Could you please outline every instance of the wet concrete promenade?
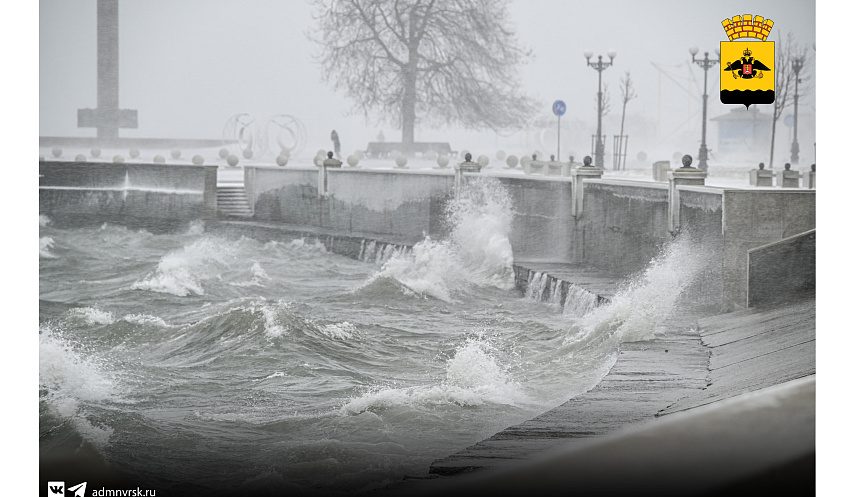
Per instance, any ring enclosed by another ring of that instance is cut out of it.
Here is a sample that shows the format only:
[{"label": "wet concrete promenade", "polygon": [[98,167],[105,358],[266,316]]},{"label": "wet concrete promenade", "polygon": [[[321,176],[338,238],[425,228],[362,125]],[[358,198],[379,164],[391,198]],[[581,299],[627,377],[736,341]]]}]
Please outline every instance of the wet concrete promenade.
[{"label": "wet concrete promenade", "polygon": [[656,329],[656,337],[646,341],[621,343],[616,364],[596,387],[539,416],[504,430],[487,439],[430,465],[430,478],[405,482],[392,489],[396,492],[409,491],[423,495],[466,494],[494,490],[496,494],[517,495],[529,490],[542,494],[557,495],[571,489],[608,495],[722,495],[750,490],[781,491],[789,495],[813,495],[815,486],[816,406],[816,304],[812,298],[760,309],[746,309],[714,316],[682,315],[671,317]]}]

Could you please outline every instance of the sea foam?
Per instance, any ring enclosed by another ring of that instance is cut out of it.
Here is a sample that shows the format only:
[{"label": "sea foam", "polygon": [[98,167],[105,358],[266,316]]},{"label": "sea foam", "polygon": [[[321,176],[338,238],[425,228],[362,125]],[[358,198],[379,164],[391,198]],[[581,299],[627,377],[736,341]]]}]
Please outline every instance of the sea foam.
[{"label": "sea foam", "polygon": [[110,374],[106,373],[98,363],[79,354],[70,343],[55,330],[48,327],[41,327],[39,337],[39,372],[40,400],[45,402],[55,415],[72,423],[78,433],[100,450],[106,448],[110,435],[114,432],[111,428],[95,424],[88,420],[87,405],[114,400],[118,394],[116,383]]},{"label": "sea foam", "polygon": [[143,279],[133,284],[133,289],[172,294],[181,297],[193,294],[202,296],[205,292],[203,282],[209,279],[219,278],[222,271],[230,267],[231,263],[235,261],[240,250],[240,241],[231,242],[209,237],[202,237],[178,250],[170,253],[162,257],[155,272],[151,272]]},{"label": "sea foam", "polygon": [[401,387],[381,387],[372,389],[359,397],[350,399],[341,409],[342,414],[356,414],[401,406],[412,408],[431,407],[448,404],[463,406],[475,406],[488,403],[506,405],[523,404],[529,400],[519,383],[511,379],[506,368],[496,358],[496,348],[482,337],[472,337],[456,349],[452,358],[447,360],[445,379],[436,384]]},{"label": "sea foam", "polygon": [[50,251],[54,246],[54,241],[52,237],[48,236],[43,236],[45,237],[40,237],[39,244],[40,244],[39,253],[40,258],[54,258],[58,257]]}]

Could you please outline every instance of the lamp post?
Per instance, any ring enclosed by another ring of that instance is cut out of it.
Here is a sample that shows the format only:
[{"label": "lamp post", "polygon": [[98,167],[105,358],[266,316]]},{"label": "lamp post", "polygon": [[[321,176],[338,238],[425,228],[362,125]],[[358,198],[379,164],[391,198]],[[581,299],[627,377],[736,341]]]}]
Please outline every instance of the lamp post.
[{"label": "lamp post", "polygon": [[697,47],[692,47],[688,50],[692,56],[692,61],[704,70],[704,85],[702,115],[702,133],[701,144],[698,156],[698,168],[703,171],[707,171],[708,167],[707,163],[708,153],[706,145],[707,109],[707,79],[708,69],[720,62],[720,50],[716,47],[715,52],[719,59],[709,59],[708,52],[704,52],[704,59],[696,59],[696,55],[699,51]]},{"label": "lamp post", "polygon": [[609,58],[609,62],[602,62],[602,55],[598,55],[598,62],[591,62],[592,52],[587,50],[583,53],[587,60],[587,65],[598,71],[599,76],[598,91],[598,117],[597,132],[595,146],[595,159],[594,157],[595,166],[603,169],[604,145],[602,141],[602,118],[603,94],[601,84],[601,74],[603,70],[613,65],[613,60],[616,55],[615,50],[608,50],[607,54]]},{"label": "lamp post", "polygon": [[799,73],[804,63],[805,58],[805,54],[802,53],[792,58],[792,68],[795,75],[794,106],[794,115],[793,138],[791,146],[791,164],[798,164],[799,158],[799,146],[797,137],[798,123],[798,93]]}]

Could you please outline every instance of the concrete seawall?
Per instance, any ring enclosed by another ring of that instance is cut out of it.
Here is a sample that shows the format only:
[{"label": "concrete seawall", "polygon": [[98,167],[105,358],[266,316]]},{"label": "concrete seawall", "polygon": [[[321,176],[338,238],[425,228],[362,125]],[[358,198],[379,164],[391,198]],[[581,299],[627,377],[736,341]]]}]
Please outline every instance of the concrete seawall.
[{"label": "concrete seawall", "polygon": [[815,295],[816,290],[816,261],[814,255],[816,251],[816,229],[766,245],[748,250],[747,297],[748,307],[779,303],[792,299]]},{"label": "concrete seawall", "polygon": [[[508,192],[514,211],[510,237],[515,258],[522,259],[568,262],[574,261],[576,247],[574,218],[570,215],[571,193],[571,182],[568,178],[542,177],[530,178],[518,177],[500,177],[496,178]],[[467,184],[490,176],[480,173],[470,173],[465,175]]]},{"label": "concrete seawall", "polygon": [[[663,183],[599,179],[585,180],[581,217],[571,216],[572,183],[566,178],[502,175],[486,172],[465,174],[466,184],[485,179],[497,180],[509,194],[514,211],[510,237],[515,259],[573,264],[620,278],[642,271],[666,243],[686,233],[717,263],[703,276],[698,288],[718,309],[729,310],[748,306],[748,251],[816,228],[815,190],[798,189],[744,189],[691,186],[678,186],[678,227],[670,226],[670,185]],[[319,170],[315,167],[245,166],[244,186],[253,214],[251,221],[291,225],[351,236],[415,243],[427,236],[440,237],[447,233],[445,209],[454,192],[454,173],[450,170],[331,169],[327,173],[327,192],[319,192]],[[148,164],[66,163],[40,162],[40,212],[59,219],[83,221],[89,218],[115,222],[168,224],[216,217],[215,194],[216,166],[187,166]]]},{"label": "concrete seawall", "polygon": [[171,230],[197,219],[216,218],[216,194],[217,166],[189,166],[131,163],[99,163],[43,162],[39,166],[39,213],[52,217],[60,226],[110,222],[157,230]]},{"label": "concrete seawall", "polygon": [[247,189],[256,220],[275,222],[325,229],[348,235],[359,233],[378,236],[384,239],[395,238],[419,241],[427,234],[433,236],[445,234],[443,209],[453,190],[453,176],[446,174],[368,170],[336,169],[328,172],[328,195],[319,195],[317,188],[318,169],[314,167],[299,169],[279,169],[259,167],[246,169]]},{"label": "concrete seawall", "polygon": [[668,186],[663,184],[602,180],[586,180],[584,209],[583,216],[576,222],[576,244],[578,248],[574,262],[608,271],[624,276],[643,269],[658,253],[661,246],[671,239],[667,220],[668,198]]}]

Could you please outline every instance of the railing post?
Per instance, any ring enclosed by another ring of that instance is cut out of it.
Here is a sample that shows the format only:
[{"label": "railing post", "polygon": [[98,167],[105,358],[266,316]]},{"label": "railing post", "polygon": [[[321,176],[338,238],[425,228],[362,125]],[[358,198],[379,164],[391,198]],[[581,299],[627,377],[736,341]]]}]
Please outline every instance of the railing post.
[{"label": "railing post", "polygon": [[799,188],[802,175],[799,171],[791,170],[791,163],[786,163],[783,171],[779,171],[779,179],[778,184],[783,188]]},{"label": "railing post", "polygon": [[758,164],[758,169],[752,170],[750,172],[750,183],[752,186],[763,187],[773,187],[773,171],[765,170],[765,166],[762,162]]},{"label": "railing post", "polygon": [[327,155],[328,158],[320,161],[315,161],[319,169],[318,182],[318,190],[319,196],[325,196],[327,193],[327,169],[334,167],[340,168],[343,162],[333,158],[333,152],[328,152]]},{"label": "railing post", "polygon": [[455,165],[455,182],[454,187],[455,197],[459,198],[463,185],[463,174],[467,172],[480,172],[481,167],[479,163],[470,161],[472,157],[470,153],[466,153],[464,162]]},{"label": "railing post", "polygon": [[678,190],[678,186],[683,185],[705,185],[705,180],[707,176],[706,172],[696,168],[691,167],[692,159],[691,155],[683,155],[682,160],[683,166],[670,173],[668,201],[668,228],[671,233],[678,232],[680,225],[680,199]]},{"label": "railing post", "polygon": [[537,159],[537,154],[533,154],[531,160],[528,164],[528,166],[525,171],[527,175],[538,174],[544,175],[546,167],[545,162]]},{"label": "railing post", "polygon": [[810,189],[816,189],[816,165],[812,164],[809,173],[808,171],[807,182],[806,187]]},{"label": "railing post", "polygon": [[583,160],[584,165],[571,171],[572,187],[572,205],[571,214],[578,219],[581,218],[584,208],[584,179],[589,178],[601,178],[604,171],[600,168],[592,166],[592,160],[591,156],[585,156]]}]

